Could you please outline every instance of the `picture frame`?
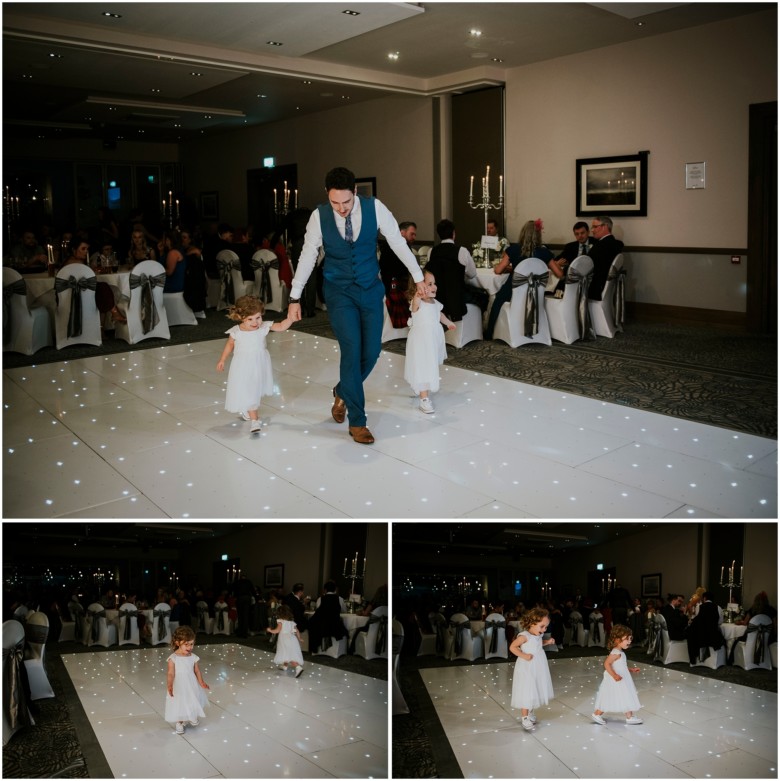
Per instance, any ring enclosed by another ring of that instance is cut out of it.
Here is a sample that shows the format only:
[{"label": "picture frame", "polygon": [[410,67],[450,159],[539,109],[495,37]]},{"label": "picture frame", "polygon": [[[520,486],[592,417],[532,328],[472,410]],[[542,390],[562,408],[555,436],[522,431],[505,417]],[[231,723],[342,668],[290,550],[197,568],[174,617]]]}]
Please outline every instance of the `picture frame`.
[{"label": "picture frame", "polygon": [[364,178],[355,178],[356,188],[356,193],[361,196],[366,197],[376,197],[376,177],[368,177]]},{"label": "picture frame", "polygon": [[282,587],[284,580],[284,564],[276,564],[272,565],[268,565],[264,567],[264,586],[267,588]]},{"label": "picture frame", "polygon": [[200,192],[200,218],[203,220],[219,220],[219,195],[217,191]]},{"label": "picture frame", "polygon": [[647,161],[648,153],[642,152],[632,155],[576,159],[576,216],[647,216],[647,193],[648,171]]},{"label": "picture frame", "polygon": [[641,575],[641,592],[643,598],[657,597],[661,597],[661,585],[662,577],[661,573]]}]

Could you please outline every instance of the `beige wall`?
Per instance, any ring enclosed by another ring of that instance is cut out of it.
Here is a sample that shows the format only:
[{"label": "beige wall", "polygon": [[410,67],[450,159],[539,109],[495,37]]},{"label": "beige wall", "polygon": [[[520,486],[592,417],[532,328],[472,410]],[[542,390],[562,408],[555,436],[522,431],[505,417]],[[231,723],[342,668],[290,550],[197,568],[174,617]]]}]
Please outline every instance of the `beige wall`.
[{"label": "beige wall", "polygon": [[313,207],[325,200],[324,175],[330,168],[341,165],[348,167],[359,177],[377,177],[377,196],[388,206],[398,220],[412,219],[418,223],[418,232],[433,237],[433,167],[432,108],[430,99],[398,96],[380,99],[287,121],[269,124],[194,142],[183,143],[181,149],[186,191],[196,197],[200,191],[219,191],[221,219],[239,224],[246,222],[246,170],[262,167],[262,157],[274,156],[278,165],[298,163],[299,205]]},{"label": "beige wall", "polygon": [[769,597],[770,604],[776,607],[778,603],[778,590],[777,553],[778,549],[777,528],[777,522],[763,523],[754,522],[745,524],[744,553],[744,579],[742,601],[743,605],[749,606],[754,596],[761,591],[766,591]]},{"label": "beige wall", "polygon": [[[515,231],[523,220],[540,216],[545,219],[545,237],[549,242],[569,241],[575,214],[575,159],[626,154],[649,150],[648,217],[618,219],[616,235],[635,246],[744,247],[747,241],[748,105],[777,99],[776,9],[773,10],[543,62],[508,71],[506,92],[507,112],[506,186],[508,225]],[[685,190],[684,163],[700,161],[707,163],[707,184],[705,190]],[[577,119],[576,109],[586,109],[587,118]]]}]

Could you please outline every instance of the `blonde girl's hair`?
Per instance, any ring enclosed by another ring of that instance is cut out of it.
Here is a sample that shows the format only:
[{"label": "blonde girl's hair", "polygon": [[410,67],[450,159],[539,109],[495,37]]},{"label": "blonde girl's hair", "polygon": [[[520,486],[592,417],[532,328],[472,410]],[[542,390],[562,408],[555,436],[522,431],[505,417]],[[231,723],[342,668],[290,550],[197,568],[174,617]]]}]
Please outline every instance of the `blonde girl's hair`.
[{"label": "blonde girl's hair", "polygon": [[607,646],[610,652],[613,650],[620,641],[627,637],[631,637],[633,634],[632,630],[627,626],[619,624],[616,624],[612,626],[609,636]]},{"label": "blonde girl's hair", "polygon": [[291,609],[286,605],[283,604],[278,607],[277,612],[277,618],[290,621],[294,620],[294,616]]},{"label": "blonde girl's hair", "polygon": [[174,652],[183,643],[191,640],[195,640],[196,636],[194,630],[189,626],[179,626],[173,633],[171,639],[171,648]]},{"label": "blonde girl's hair", "polygon": [[523,226],[520,232],[518,241],[521,248],[521,254],[523,258],[531,257],[535,249],[542,244],[541,228],[538,221],[529,220]]},{"label": "blonde girl's hair", "polygon": [[532,608],[524,613],[519,620],[523,630],[527,630],[532,626],[540,622],[544,618],[549,616],[549,611],[542,608]]},{"label": "blonde girl's hair", "polygon": [[264,304],[257,296],[240,296],[233,305],[227,308],[227,317],[234,321],[241,322],[250,316],[257,314],[264,314],[265,309]]},{"label": "blonde girl's hair", "polygon": [[[417,284],[410,275],[408,286],[406,292],[406,298],[411,302],[417,294]],[[427,271],[423,269],[424,277],[425,279],[425,274],[429,275],[433,278],[435,283],[435,276],[432,271]]]}]

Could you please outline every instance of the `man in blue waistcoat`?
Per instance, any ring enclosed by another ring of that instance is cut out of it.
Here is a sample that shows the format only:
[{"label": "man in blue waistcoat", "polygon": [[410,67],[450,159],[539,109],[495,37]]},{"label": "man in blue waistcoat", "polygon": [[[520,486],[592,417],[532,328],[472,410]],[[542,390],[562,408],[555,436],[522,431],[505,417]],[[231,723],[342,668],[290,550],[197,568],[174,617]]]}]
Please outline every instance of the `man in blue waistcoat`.
[{"label": "man in blue waistcoat", "polygon": [[420,294],[424,295],[423,272],[400,232],[395,217],[380,200],[356,195],[354,173],[339,166],[328,172],[324,180],[329,203],[319,205],[309,220],[289,300],[288,317],[294,321],[301,320],[300,298],[305,285],[315,265],[320,247],[324,249],[323,288],[331,326],[340,346],[340,380],[333,390],[332,418],[339,424],[349,415],[349,435],[359,444],[371,444],[375,439],[367,427],[363,383],[372,370],[380,354],[385,292],[379,273],[377,254],[377,236],[380,231],[397,256],[409,270]]}]

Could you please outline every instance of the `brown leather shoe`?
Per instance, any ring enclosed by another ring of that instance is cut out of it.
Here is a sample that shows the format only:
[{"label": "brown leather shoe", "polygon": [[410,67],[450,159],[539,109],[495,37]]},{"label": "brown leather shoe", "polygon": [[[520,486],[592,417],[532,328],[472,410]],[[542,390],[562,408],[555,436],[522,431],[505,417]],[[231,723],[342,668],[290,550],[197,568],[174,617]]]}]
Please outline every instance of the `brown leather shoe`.
[{"label": "brown leather shoe", "polygon": [[344,400],[337,395],[333,389],[334,401],[331,412],[334,421],[340,424],[344,422],[346,417],[346,406]]},{"label": "brown leather shoe", "polygon": [[364,426],[358,427],[349,426],[349,433],[355,442],[362,444],[371,444],[375,441],[373,436],[367,427]]}]

